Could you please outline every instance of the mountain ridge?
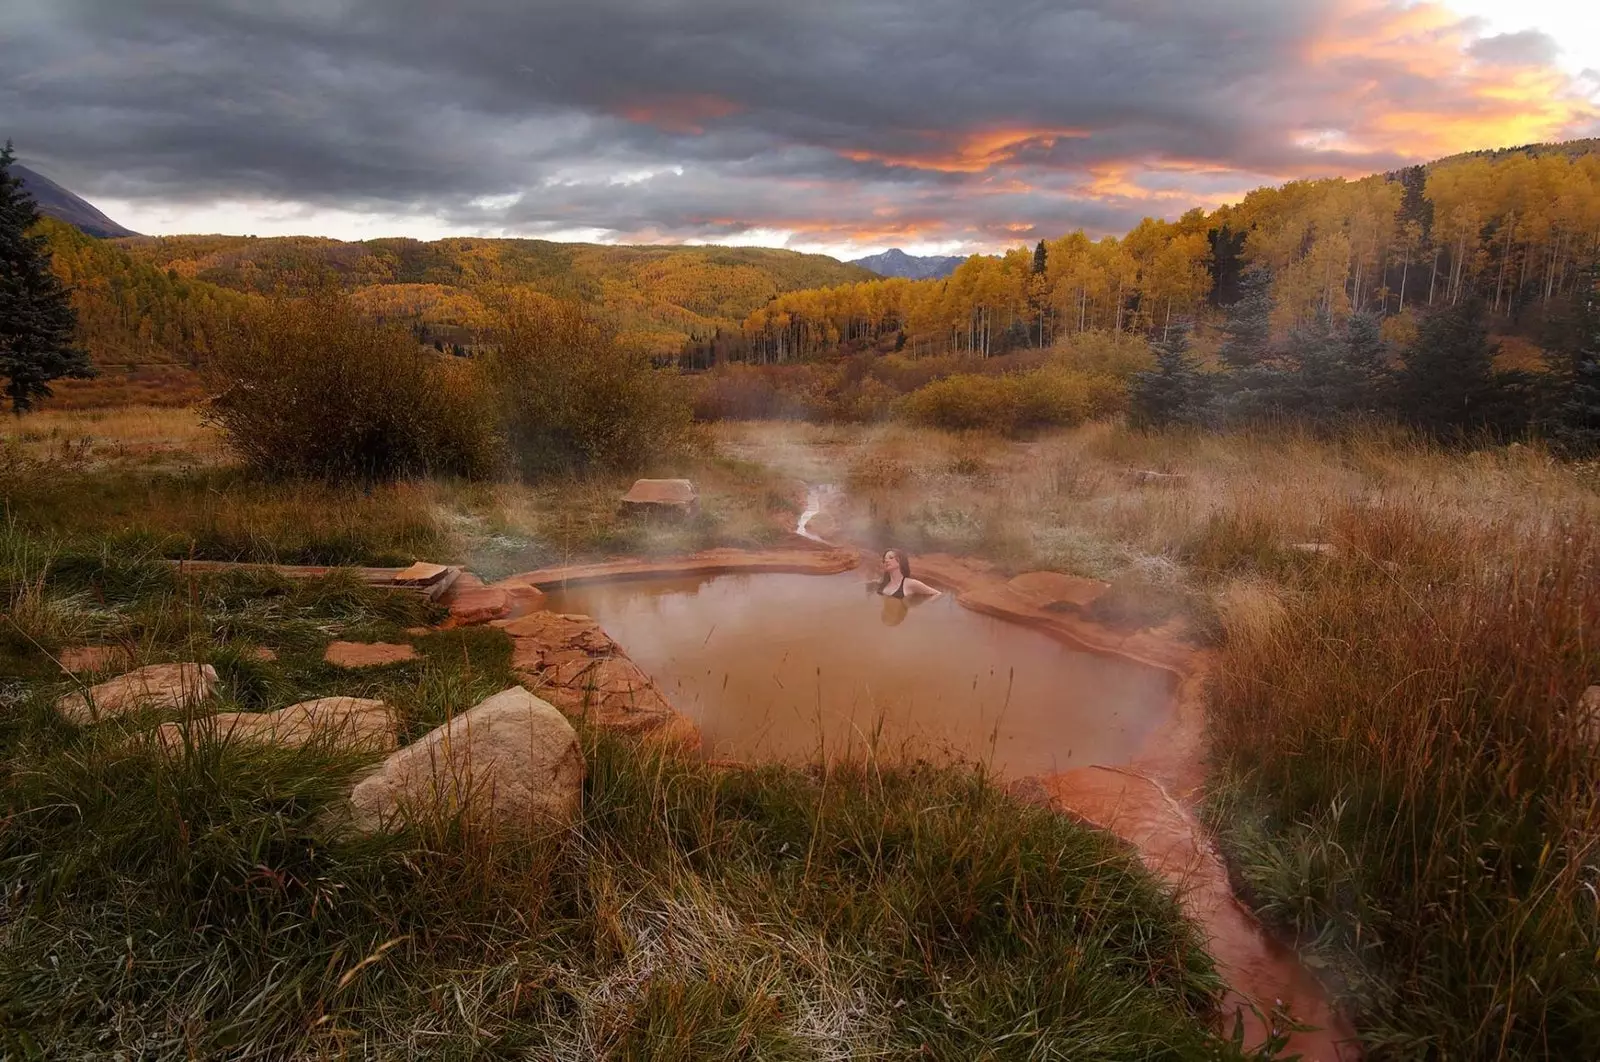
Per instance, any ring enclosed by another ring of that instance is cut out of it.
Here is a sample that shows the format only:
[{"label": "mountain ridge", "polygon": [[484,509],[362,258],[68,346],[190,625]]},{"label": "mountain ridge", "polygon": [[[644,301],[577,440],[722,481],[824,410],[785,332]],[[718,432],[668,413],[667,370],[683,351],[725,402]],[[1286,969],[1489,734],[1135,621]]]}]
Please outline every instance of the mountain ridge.
[{"label": "mountain ridge", "polygon": [[899,248],[892,248],[878,254],[850,260],[848,264],[863,267],[883,277],[896,277],[910,279],[938,279],[949,276],[965,260],[967,256],[916,256],[908,254]]},{"label": "mountain ridge", "polygon": [[13,163],[10,168],[13,175],[21,179],[24,190],[33,198],[40,213],[72,225],[91,236],[102,238],[131,237],[139,234],[114,221],[86,200],[41,174],[19,163]]}]

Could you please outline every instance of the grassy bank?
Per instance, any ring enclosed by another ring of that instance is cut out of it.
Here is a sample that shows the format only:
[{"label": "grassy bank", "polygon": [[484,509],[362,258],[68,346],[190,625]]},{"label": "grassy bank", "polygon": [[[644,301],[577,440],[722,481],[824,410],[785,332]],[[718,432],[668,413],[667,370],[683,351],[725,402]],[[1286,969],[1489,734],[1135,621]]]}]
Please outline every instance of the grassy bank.
[{"label": "grassy bank", "polygon": [[238,466],[194,409],[128,409],[108,411],[43,413],[0,425],[0,512],[20,529],[81,551],[111,547],[135,555],[318,564],[404,565],[420,559],[462,563],[491,578],[542,566],[626,553],[674,553],[720,545],[762,546],[784,537],[803,494],[762,466],[719,456],[710,444],[659,471],[693,477],[705,503],[701,515],[688,522],[623,518],[616,504],[633,477],[609,475],[546,479],[532,484],[510,479],[482,483],[440,478],[393,483],[337,484],[267,477]]},{"label": "grassy bank", "polygon": [[[509,682],[506,639],[491,629],[407,636],[429,607],[338,578],[293,584],[253,575],[179,579],[164,565],[107,554],[60,553],[13,529],[0,556],[5,625],[0,757],[0,1050],[12,1057],[271,1058],[373,1057],[710,1058],[1237,1058],[1206,1027],[1218,980],[1172,900],[1110,839],[1014,801],[976,775],[959,770],[720,771],[586,733],[589,770],[581,819],[568,832],[530,842],[468,833],[445,821],[385,839],[339,839],[318,826],[364,762],[323,749],[269,751],[206,741],[170,759],[145,740],[150,720],[130,719],[81,730],[58,721],[49,705],[72,686],[50,662],[61,646],[88,640],[125,645],[133,663],[199,658],[219,667],[222,709],[264,709],[327,693],[380,696],[396,706],[410,738]],[[321,663],[321,647],[336,636],[415,640],[421,659],[368,672],[342,672]],[[276,648],[277,661],[253,660],[252,645]]]},{"label": "grassy bank", "polygon": [[1111,621],[1145,625],[1184,615],[1218,647],[1209,703],[1213,769],[1209,813],[1248,898],[1328,972],[1375,1058],[1527,1058],[1600,1056],[1600,813],[1597,808],[1595,735],[1600,725],[1576,709],[1579,696],[1600,678],[1600,474],[1525,446],[1452,453],[1392,432],[1329,441],[1302,434],[1142,435],[1100,425],[1022,445],[895,428],[875,432],[750,424],[728,433],[738,452],[794,467],[851,492],[842,519],[853,535],[913,549],[979,553],[1011,569],[1050,568],[1112,581],[1098,606]]}]

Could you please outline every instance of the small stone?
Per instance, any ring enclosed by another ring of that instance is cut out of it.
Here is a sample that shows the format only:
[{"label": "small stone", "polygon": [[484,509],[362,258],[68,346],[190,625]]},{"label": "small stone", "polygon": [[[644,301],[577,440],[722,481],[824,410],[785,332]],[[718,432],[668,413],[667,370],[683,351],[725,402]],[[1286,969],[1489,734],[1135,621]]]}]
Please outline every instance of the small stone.
[{"label": "small stone", "polygon": [[414,660],[418,657],[415,648],[408,644],[380,643],[362,643],[337,641],[330,644],[324,654],[324,661],[345,668],[360,668],[386,665]]},{"label": "small stone", "polygon": [[126,666],[131,662],[131,654],[122,646],[95,645],[70,647],[61,650],[58,661],[63,670],[72,673],[107,671]]},{"label": "small stone", "polygon": [[692,513],[698,509],[698,495],[691,481],[684,479],[643,479],[636,481],[621,501],[624,511],[664,511],[684,515]]},{"label": "small stone", "polygon": [[515,831],[566,825],[579,807],[585,765],[574,728],[554,707],[518,686],[495,695],[392,755],[353,788],[349,799],[353,826],[364,833],[396,828],[408,819],[428,820],[462,815],[469,825],[492,826]]},{"label": "small stone", "polygon": [[[362,751],[391,751],[397,746],[394,718],[388,706],[381,700],[340,696],[334,696],[298,703],[276,711],[259,713],[221,713],[195,724],[191,731],[214,734],[216,740],[298,747],[321,741],[332,747]],[[157,742],[170,753],[183,747],[184,725],[177,723],[165,723],[157,731]]]},{"label": "small stone", "polygon": [[182,710],[202,702],[214,692],[219,677],[212,666],[193,663],[169,663],[148,665],[93,687],[86,693],[74,693],[63,696],[56,703],[57,712],[69,722],[84,725],[142,710]]},{"label": "small stone", "polygon": [[246,650],[241,654],[243,658],[257,662],[268,663],[278,661],[278,656],[275,650],[266,647],[256,646]]}]

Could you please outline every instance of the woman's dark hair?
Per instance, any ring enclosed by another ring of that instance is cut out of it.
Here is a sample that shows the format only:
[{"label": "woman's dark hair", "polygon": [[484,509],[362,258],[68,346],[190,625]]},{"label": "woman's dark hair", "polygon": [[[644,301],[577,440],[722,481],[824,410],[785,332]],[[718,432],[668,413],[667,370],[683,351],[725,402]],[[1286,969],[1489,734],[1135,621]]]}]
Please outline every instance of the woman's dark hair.
[{"label": "woman's dark hair", "polygon": [[[900,549],[891,547],[883,552],[886,554],[891,551],[895,553],[897,563],[903,579],[909,579],[911,574],[908,554]],[[879,590],[886,588],[890,578],[886,572],[880,581]]]}]

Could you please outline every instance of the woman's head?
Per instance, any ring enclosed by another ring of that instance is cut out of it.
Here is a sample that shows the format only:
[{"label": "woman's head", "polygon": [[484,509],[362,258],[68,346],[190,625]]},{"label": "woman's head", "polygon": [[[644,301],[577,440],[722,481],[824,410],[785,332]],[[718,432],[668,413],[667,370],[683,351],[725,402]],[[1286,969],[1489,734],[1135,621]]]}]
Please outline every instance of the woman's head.
[{"label": "woman's head", "polygon": [[883,579],[883,585],[888,585],[897,571],[902,578],[910,578],[909,556],[902,550],[891,548],[884,551],[881,564]]}]

